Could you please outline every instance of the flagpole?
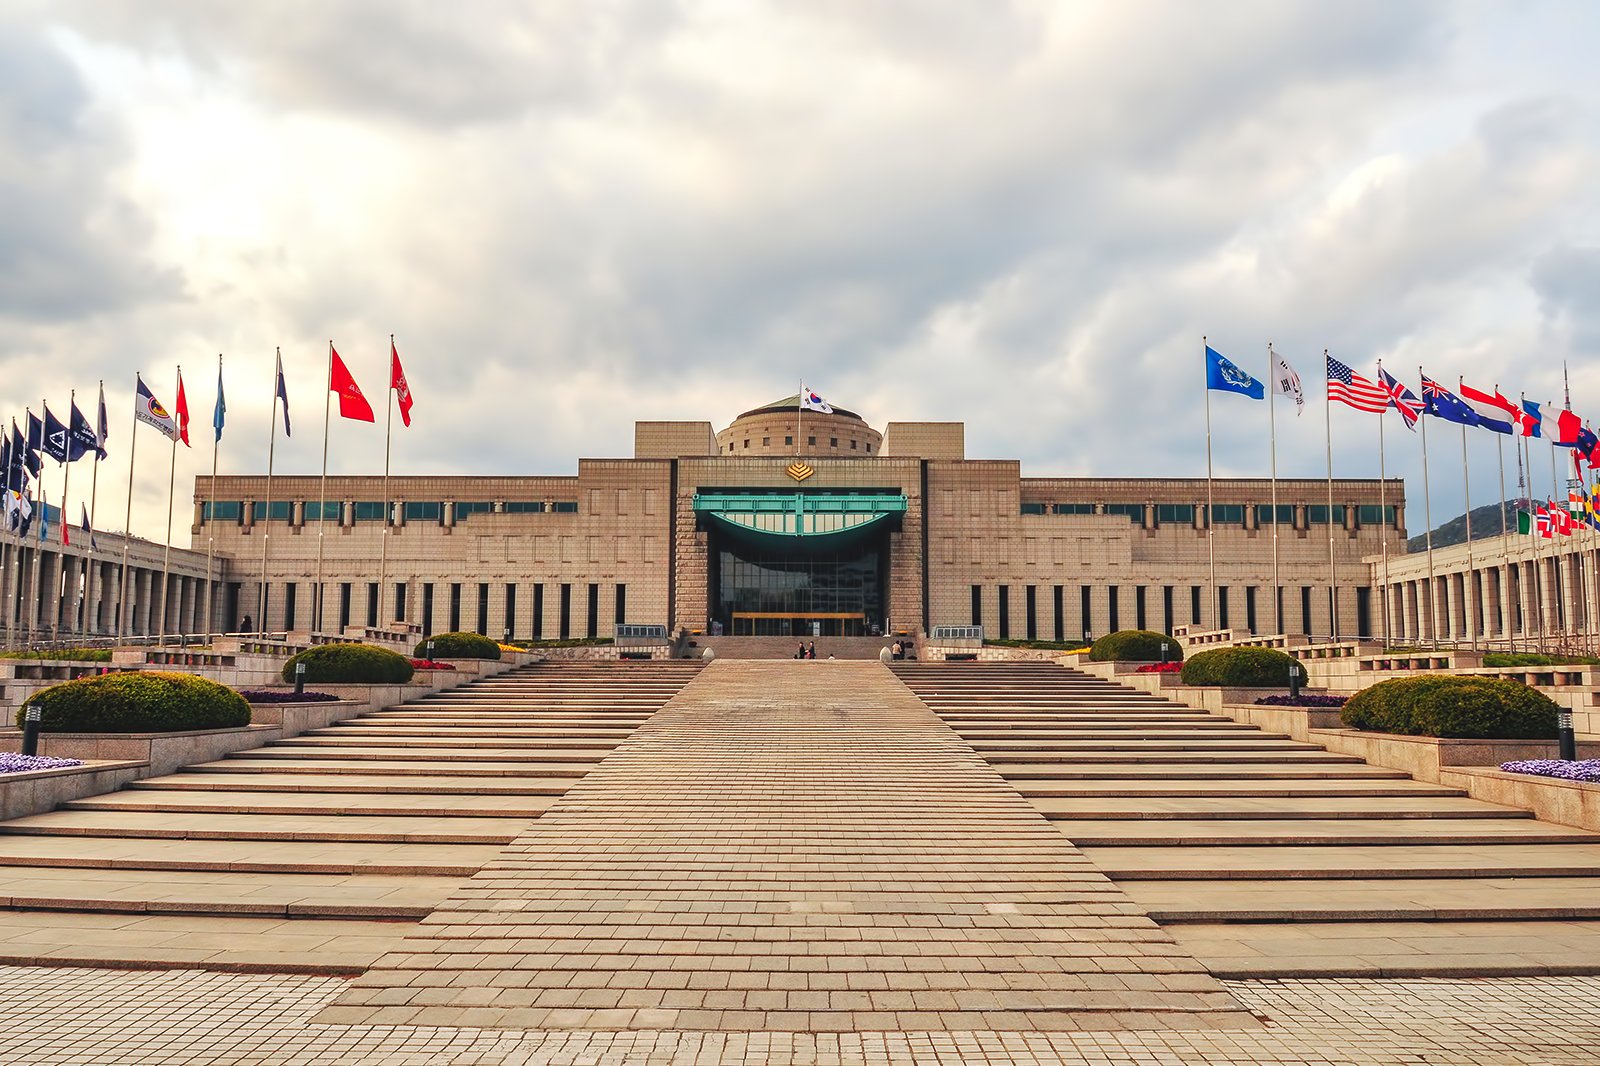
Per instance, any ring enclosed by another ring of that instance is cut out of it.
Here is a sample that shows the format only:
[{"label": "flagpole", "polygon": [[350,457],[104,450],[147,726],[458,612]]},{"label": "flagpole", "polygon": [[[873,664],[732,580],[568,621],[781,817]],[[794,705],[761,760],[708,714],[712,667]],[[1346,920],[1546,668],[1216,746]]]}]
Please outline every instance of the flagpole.
[{"label": "flagpole", "polygon": [[[1464,500],[1465,508],[1465,537],[1467,569],[1463,579],[1463,597],[1462,614],[1463,626],[1467,629],[1471,648],[1476,651],[1478,643],[1477,639],[1479,604],[1474,588],[1474,576],[1473,560],[1469,469],[1468,464],[1467,426],[1464,421],[1461,425]],[[1462,386],[1462,379],[1458,375],[1458,391]],[[1500,509],[1503,516],[1503,503]]]},{"label": "flagpole", "polygon": [[[1220,629],[1220,614],[1216,580],[1213,518],[1214,514],[1211,418],[1209,400],[1209,373],[1205,381],[1204,396],[1206,425],[1207,501],[1206,523],[1209,569],[1210,594],[1212,610],[1212,630]],[[1204,371],[1208,365],[1206,351],[1203,350],[1202,366]],[[1203,349],[1208,349],[1208,338],[1202,335]]]},{"label": "flagpole", "polygon": [[[1325,388],[1325,438],[1327,458],[1327,520],[1329,555],[1329,589],[1330,631],[1331,641],[1338,642],[1336,563],[1336,537],[1334,521],[1334,498],[1331,445],[1331,397]],[[1324,354],[1325,372],[1324,376],[1327,380],[1328,351],[1325,347]]]},{"label": "flagpole", "polygon": [[268,597],[268,553],[270,534],[273,465],[275,448],[275,432],[278,404],[278,376],[281,372],[281,346],[275,350],[275,366],[272,397],[269,421],[269,460],[266,481],[265,498],[262,525],[262,552],[261,575],[258,599],[258,611],[255,628],[259,633],[268,631],[267,619]]},{"label": "flagpole", "polygon": [[[0,620],[5,632],[5,647],[10,648],[15,642],[12,607],[15,599],[14,583],[11,577],[15,563],[16,551],[13,547],[12,557],[6,557],[0,547],[0,590],[4,590],[0,601],[3,605]],[[12,494],[13,471],[16,465],[10,446],[15,437],[14,433],[6,438],[3,505],[0,509],[0,522],[9,534],[11,509],[14,501]],[[14,430],[16,424],[13,418],[12,425]]]},{"label": "flagpole", "polygon": [[[1543,584],[1539,546],[1540,536],[1538,532],[1534,505],[1531,496],[1532,483],[1530,436],[1524,435],[1519,442],[1519,486],[1527,491],[1525,498],[1530,514],[1530,528],[1533,534],[1532,557],[1533,566],[1532,570],[1533,578],[1531,596],[1534,609],[1531,618],[1525,619],[1525,629],[1528,622],[1535,622],[1535,631],[1538,642],[1537,646],[1542,649],[1544,645],[1544,607],[1541,589]],[[1526,411],[1525,392],[1519,395],[1523,410]]]},{"label": "flagpole", "polygon": [[[1431,495],[1426,425],[1427,412],[1425,407],[1418,417],[1421,433],[1424,487],[1425,525],[1425,538],[1428,580],[1426,601],[1428,628],[1428,640],[1436,645],[1438,641],[1435,601],[1436,592],[1432,542]],[[1423,375],[1419,365],[1419,378]]]},{"label": "flagpole", "polygon": [[804,386],[802,380],[799,384],[797,396],[797,420],[795,440],[797,460],[801,454],[801,415],[804,404]]},{"label": "flagpole", "polygon": [[[1388,561],[1389,522],[1386,500],[1386,475],[1384,419],[1388,407],[1379,413],[1380,501],[1380,528],[1382,532],[1380,537],[1384,594],[1382,615],[1383,623],[1383,639],[1386,649],[1390,643],[1391,625],[1391,592]],[[1381,359],[1378,363],[1381,379]]]},{"label": "flagpole", "polygon": [[[42,575],[42,560],[44,541],[41,535],[34,537],[33,575],[27,605],[27,637],[29,644],[33,642],[41,608],[40,598]],[[42,459],[41,455],[39,475],[36,479],[39,499],[37,520],[41,534],[47,525],[46,516]],[[40,445],[43,452],[44,419],[47,412],[47,401],[42,399],[40,419],[41,433]]]},{"label": "flagpole", "polygon": [[[97,489],[98,473],[104,441],[100,439],[99,424],[99,412],[97,409],[96,434],[97,446],[92,466],[91,489],[91,500],[89,506],[89,542],[85,547],[90,563],[85,581],[85,604],[83,610],[83,629],[85,633],[94,633],[98,630],[91,622],[98,622],[99,611],[95,609],[95,602],[93,596],[94,581],[98,568],[95,558],[96,549],[93,534],[97,501]],[[99,383],[100,403],[103,408],[103,379]],[[90,611],[94,612],[95,618],[91,620]]]},{"label": "flagpole", "polygon": [[[220,444],[220,430],[214,425],[213,461],[209,497],[209,509],[211,513],[206,516],[207,548],[207,566],[205,586],[206,594],[205,629],[207,642],[209,642],[213,631],[215,590],[213,584],[214,544],[215,537],[212,527],[215,521],[216,481],[218,469],[218,456]],[[223,356],[219,353],[218,361],[219,369],[218,385],[219,389],[219,400],[221,399]]]},{"label": "flagpole", "polygon": [[[1506,492],[1505,483],[1505,472],[1503,450],[1503,434],[1496,434],[1498,465],[1499,463],[1500,512],[1502,532],[1502,537],[1508,533],[1508,524],[1505,513]],[[1520,422],[1513,425],[1513,432],[1520,432]],[[1497,382],[1494,387],[1497,398],[1501,396]]]},{"label": "flagpole", "polygon": [[[175,469],[176,447],[182,426],[174,425],[175,432],[171,442],[171,456],[169,468],[169,505],[163,559],[163,577],[160,608],[159,643],[164,643],[167,634],[168,606],[170,599],[170,560],[175,482]],[[177,369],[178,388],[182,390],[181,365]]]},{"label": "flagpole", "polygon": [[395,403],[394,374],[394,334],[391,332],[391,383],[386,393],[386,420],[385,463],[383,483],[383,493],[384,505],[380,557],[380,572],[377,593],[377,607],[376,620],[381,627],[389,623],[382,606],[385,598],[387,552],[390,530],[390,518],[389,485],[391,461],[392,420]]},{"label": "flagpole", "polygon": [[[129,484],[127,498],[119,594],[118,609],[117,639],[120,644],[129,626],[128,582],[129,552],[132,537],[131,530],[131,512],[134,477],[138,418],[131,419],[129,463]],[[137,385],[141,375],[136,371],[136,405],[138,401]]]},{"label": "flagpole", "polygon": [[[69,483],[71,466],[72,428],[73,411],[75,411],[75,388],[69,391],[69,404],[65,435],[63,445],[68,461],[63,463],[63,487],[60,503],[60,524],[63,549],[68,545],[68,521],[67,512]],[[66,601],[68,630],[75,630],[77,613],[75,608],[77,596],[76,583],[70,596],[63,584],[62,597]],[[66,551],[61,552],[62,564],[60,571],[64,576],[65,569]],[[58,624],[60,620],[60,604],[57,608]]]},{"label": "flagpole", "polygon": [[1275,444],[1275,417],[1277,376],[1273,348],[1269,340],[1268,350],[1269,362],[1267,381],[1273,384],[1266,397],[1269,404],[1269,440],[1270,498],[1272,522],[1272,578],[1273,582],[1274,634],[1283,634],[1281,595],[1279,571],[1279,548],[1276,461]]},{"label": "flagpole", "polygon": [[330,338],[328,349],[328,373],[325,382],[325,412],[324,441],[319,498],[316,582],[313,591],[312,621],[311,632],[316,633],[321,632],[322,620],[322,587],[326,490],[326,475],[331,407],[333,345]]},{"label": "flagpole", "polygon": [[[1551,586],[1552,606],[1554,617],[1551,622],[1558,627],[1560,632],[1565,632],[1565,621],[1560,603],[1561,593],[1561,583],[1559,575],[1561,553],[1555,539],[1556,531],[1552,529],[1552,563]],[[1560,493],[1555,444],[1552,440],[1549,450],[1552,479],[1551,483],[1552,497],[1561,496],[1558,506],[1565,508],[1565,496]],[[1553,408],[1553,400],[1548,405]]]}]

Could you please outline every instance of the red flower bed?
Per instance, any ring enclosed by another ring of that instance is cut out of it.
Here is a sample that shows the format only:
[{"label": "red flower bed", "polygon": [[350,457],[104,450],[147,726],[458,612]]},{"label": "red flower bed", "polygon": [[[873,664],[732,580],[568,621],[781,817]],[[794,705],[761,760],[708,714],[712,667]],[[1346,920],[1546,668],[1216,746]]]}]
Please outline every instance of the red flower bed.
[{"label": "red flower bed", "polygon": [[1168,662],[1164,663],[1149,663],[1136,668],[1135,673],[1176,673],[1181,672],[1183,664],[1179,662]]},{"label": "red flower bed", "polygon": [[419,671],[434,670],[453,670],[456,668],[450,663],[436,660],[431,662],[425,659],[418,659],[414,658],[409,660],[414,669]]}]

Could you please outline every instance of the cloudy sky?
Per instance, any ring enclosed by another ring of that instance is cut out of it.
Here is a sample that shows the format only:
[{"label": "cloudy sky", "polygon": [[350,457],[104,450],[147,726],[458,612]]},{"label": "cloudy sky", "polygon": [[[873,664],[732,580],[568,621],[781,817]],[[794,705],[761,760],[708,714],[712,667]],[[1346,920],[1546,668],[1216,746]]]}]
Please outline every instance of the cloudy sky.
[{"label": "cloudy sky", "polygon": [[[397,435],[395,470],[408,473],[569,473],[578,456],[629,455],[634,419],[727,420],[806,383],[870,420],[965,420],[971,457],[1020,457],[1029,474],[1204,475],[1201,337],[1262,377],[1271,340],[1309,382],[1305,417],[1279,406],[1279,473],[1324,474],[1321,349],[1369,373],[1378,359],[1394,370],[1558,400],[1566,360],[1577,410],[1600,411],[1600,80],[1593,61],[1600,7],[1575,2],[1101,3],[815,0],[811,3],[358,0],[9,2],[0,8],[0,384],[9,410],[107,387],[113,429],[99,524],[121,525],[135,370],[171,405],[176,365],[185,367],[197,448],[179,455],[179,484],[208,469],[216,354],[225,355],[229,408],[222,471],[264,471],[273,348],[283,347],[297,432],[276,451],[279,472],[316,473],[328,338],[380,406],[389,334],[394,333],[416,397],[414,428]],[[1213,403],[1218,474],[1266,475],[1266,405],[1219,394]],[[164,530],[167,454],[153,431],[140,430],[133,528],[156,537]],[[1336,474],[1376,475],[1375,417],[1340,408],[1333,417]],[[1434,521],[1461,509],[1460,433],[1433,423]],[[335,422],[330,471],[381,471],[379,427]],[[1388,470],[1408,477],[1413,532],[1423,527],[1419,442],[1391,421]],[[1494,438],[1473,433],[1474,502],[1489,502],[1497,485]],[[1548,487],[1548,448],[1535,461]]]}]

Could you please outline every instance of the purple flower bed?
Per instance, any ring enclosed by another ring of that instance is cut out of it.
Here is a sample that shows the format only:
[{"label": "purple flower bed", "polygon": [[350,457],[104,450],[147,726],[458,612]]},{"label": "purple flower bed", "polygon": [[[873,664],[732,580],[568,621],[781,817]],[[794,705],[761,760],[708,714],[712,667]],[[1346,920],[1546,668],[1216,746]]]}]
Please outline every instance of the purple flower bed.
[{"label": "purple flower bed", "polygon": [[0,774],[18,773],[31,771],[57,769],[72,767],[83,765],[82,760],[23,755],[18,753],[0,752]]},{"label": "purple flower bed", "polygon": [[1349,698],[1344,696],[1303,694],[1296,697],[1284,696],[1271,696],[1259,698],[1254,702],[1259,705],[1338,708],[1343,706]]},{"label": "purple flower bed", "polygon": [[340,697],[336,695],[322,692],[306,691],[297,695],[291,690],[239,690],[239,694],[248,702],[265,704],[282,703],[309,703],[338,701]]},{"label": "purple flower bed", "polygon": [[1572,762],[1550,759],[1512,760],[1501,764],[1500,769],[1504,771],[1584,782],[1600,782],[1600,759],[1577,760]]}]

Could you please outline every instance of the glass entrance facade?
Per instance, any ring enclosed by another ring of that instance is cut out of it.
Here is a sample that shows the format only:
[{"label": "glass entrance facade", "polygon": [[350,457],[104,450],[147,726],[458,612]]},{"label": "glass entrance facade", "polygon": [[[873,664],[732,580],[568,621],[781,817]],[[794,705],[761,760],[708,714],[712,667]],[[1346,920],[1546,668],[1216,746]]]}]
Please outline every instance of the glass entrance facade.
[{"label": "glass entrance facade", "polygon": [[711,614],[729,634],[809,637],[876,634],[881,631],[885,615],[888,555],[886,531],[875,529],[861,536],[815,537],[771,536],[736,537],[719,530],[714,536],[711,553],[713,602]]}]

